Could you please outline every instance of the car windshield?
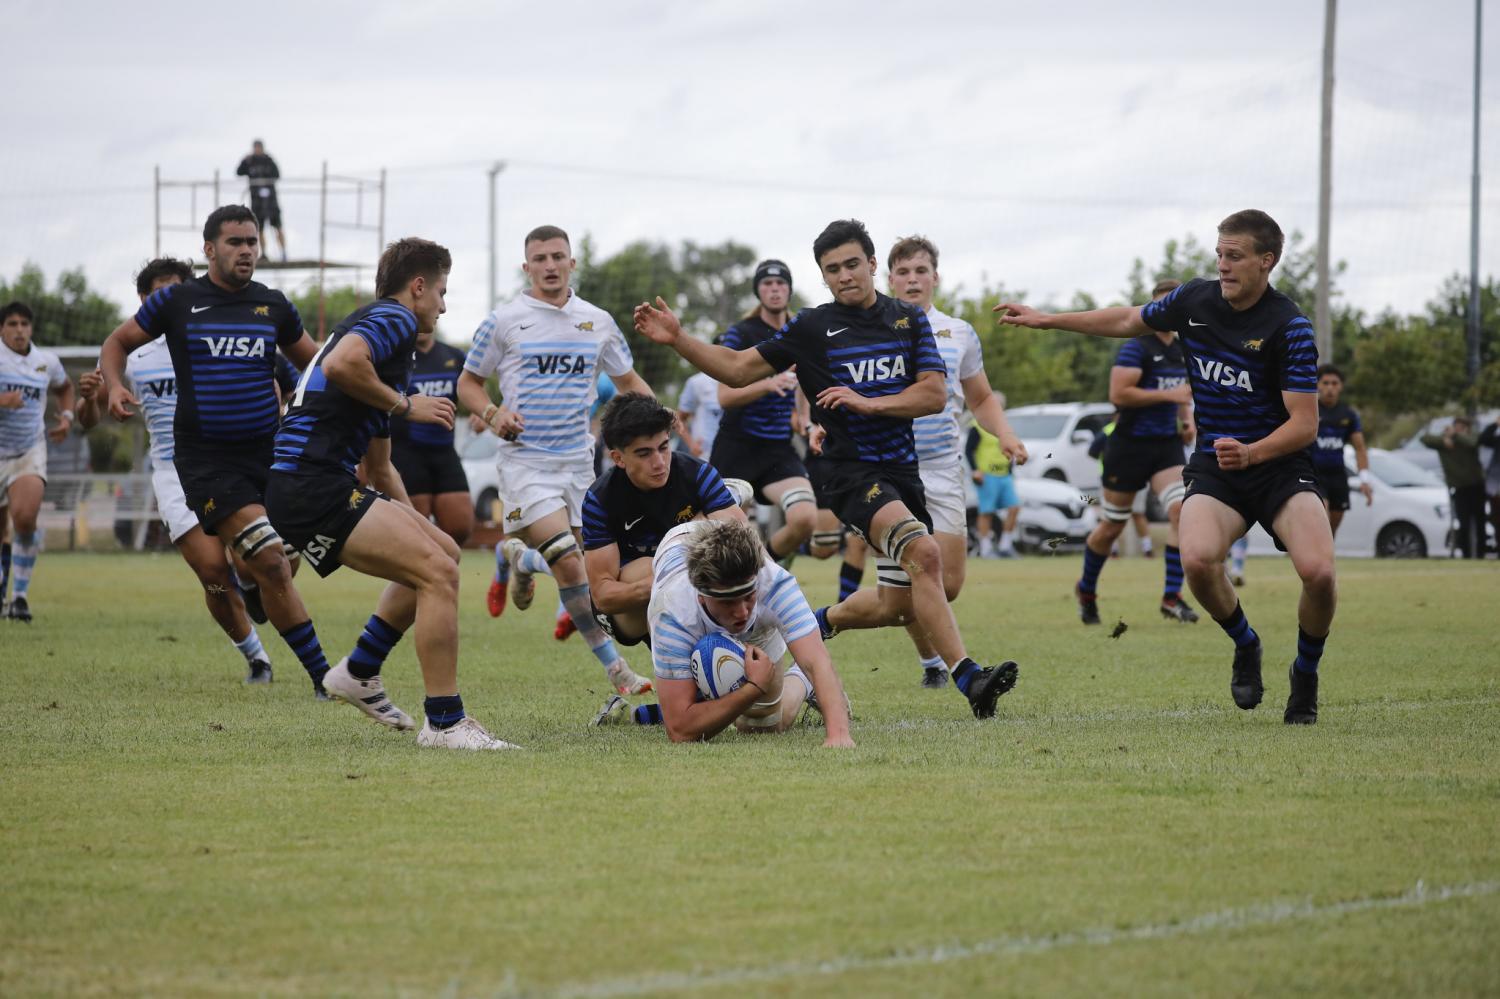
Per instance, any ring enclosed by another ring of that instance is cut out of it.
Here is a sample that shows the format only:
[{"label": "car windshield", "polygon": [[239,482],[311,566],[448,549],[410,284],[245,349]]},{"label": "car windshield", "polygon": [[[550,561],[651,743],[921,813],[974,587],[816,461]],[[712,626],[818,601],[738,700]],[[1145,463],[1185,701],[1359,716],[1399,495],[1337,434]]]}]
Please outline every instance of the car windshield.
[{"label": "car windshield", "polygon": [[1055,438],[1061,433],[1067,421],[1067,414],[1031,413],[1013,413],[1008,413],[1008,419],[1013,430],[1019,438],[1040,439]]},{"label": "car windshield", "polygon": [[1437,476],[1405,459],[1389,453],[1370,451],[1369,460],[1371,472],[1386,485],[1397,488],[1408,487],[1443,487],[1443,483]]}]

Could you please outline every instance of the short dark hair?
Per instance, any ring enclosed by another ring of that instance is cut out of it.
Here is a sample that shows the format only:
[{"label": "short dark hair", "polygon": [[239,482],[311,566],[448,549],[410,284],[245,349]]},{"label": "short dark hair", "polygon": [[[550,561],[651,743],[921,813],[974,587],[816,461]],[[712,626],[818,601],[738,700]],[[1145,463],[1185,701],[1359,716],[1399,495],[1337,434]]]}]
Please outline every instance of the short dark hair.
[{"label": "short dark hair", "polygon": [[1250,237],[1257,253],[1273,253],[1273,267],[1280,259],[1284,245],[1284,237],[1281,228],[1267,213],[1256,209],[1246,209],[1234,213],[1224,219],[1219,225],[1217,231],[1220,236],[1233,235],[1244,235]]},{"label": "short dark hair", "polygon": [[376,284],[376,297],[384,298],[402,291],[416,277],[436,278],[451,271],[452,264],[451,255],[448,249],[432,241],[417,237],[407,237],[389,244],[382,254],[377,267]]},{"label": "short dark hair", "polygon": [[914,257],[919,253],[925,252],[929,255],[933,268],[937,269],[939,256],[938,250],[931,240],[921,235],[913,235],[899,239],[892,247],[889,253],[887,263],[888,269],[893,269],[896,262]]},{"label": "short dark hair", "polygon": [[18,315],[22,317],[29,323],[34,322],[34,315],[32,309],[24,303],[18,300],[14,300],[0,307],[0,326],[12,315]]},{"label": "short dark hair", "polygon": [[160,257],[151,260],[139,271],[135,278],[135,286],[138,294],[143,296],[150,293],[154,284],[159,280],[166,277],[175,276],[184,282],[192,279],[194,275],[193,267],[188,263],[171,257]]},{"label": "short dark hair", "polygon": [[246,205],[233,204],[221,206],[210,213],[204,225],[203,238],[206,243],[214,242],[218,237],[224,224],[238,222],[250,222],[260,229],[260,223],[253,211]]},{"label": "short dark hair", "polygon": [[623,451],[632,441],[670,431],[675,421],[675,414],[652,396],[635,392],[618,393],[607,403],[601,414],[601,433],[608,448]]},{"label": "short dark hair", "polygon": [[526,236],[523,243],[523,250],[533,242],[543,242],[559,238],[565,241],[571,250],[571,242],[567,232],[558,226],[550,225],[541,225],[530,231]]},{"label": "short dark hair", "polygon": [[857,242],[861,247],[866,257],[873,257],[875,253],[874,243],[863,223],[854,219],[844,219],[831,222],[814,241],[813,250],[815,260],[821,269],[821,257],[829,251],[850,242]]},{"label": "short dark hair", "polygon": [[1157,299],[1181,286],[1182,282],[1173,278],[1166,278],[1157,282],[1154,286],[1151,293],[1153,300]]},{"label": "short dark hair", "polygon": [[1347,381],[1342,371],[1332,363],[1320,365],[1316,370],[1316,378],[1320,380],[1326,375],[1332,375],[1338,378],[1342,382]]}]

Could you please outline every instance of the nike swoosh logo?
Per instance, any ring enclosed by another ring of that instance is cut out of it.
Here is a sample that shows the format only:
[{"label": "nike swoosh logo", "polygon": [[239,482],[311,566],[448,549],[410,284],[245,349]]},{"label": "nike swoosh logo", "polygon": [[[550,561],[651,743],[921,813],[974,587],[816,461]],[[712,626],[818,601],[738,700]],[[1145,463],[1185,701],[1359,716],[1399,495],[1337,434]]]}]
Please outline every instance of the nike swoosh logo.
[{"label": "nike swoosh logo", "polygon": [[827,336],[831,337],[839,334],[848,330],[848,327],[837,330],[827,330]]},{"label": "nike swoosh logo", "polygon": [[521,324],[518,329],[524,330],[528,329],[536,325],[536,323],[530,324]]},{"label": "nike swoosh logo", "polygon": [[635,521],[631,521],[625,522],[624,526],[626,530],[630,530],[644,518],[639,516]]},{"label": "nike swoosh logo", "polygon": [[1153,355],[1151,359],[1155,362],[1158,362],[1164,359],[1164,355]]},{"label": "nike swoosh logo", "polygon": [[1197,322],[1189,318],[1188,321],[1188,325],[1191,327],[1204,327],[1208,325],[1204,323]]},{"label": "nike swoosh logo", "polygon": [[1299,478],[1299,484],[1314,484],[1313,480],[1303,479]]},{"label": "nike swoosh logo", "polygon": [[211,304],[207,306],[197,307],[191,307],[190,312],[194,314],[204,311],[213,307]]}]

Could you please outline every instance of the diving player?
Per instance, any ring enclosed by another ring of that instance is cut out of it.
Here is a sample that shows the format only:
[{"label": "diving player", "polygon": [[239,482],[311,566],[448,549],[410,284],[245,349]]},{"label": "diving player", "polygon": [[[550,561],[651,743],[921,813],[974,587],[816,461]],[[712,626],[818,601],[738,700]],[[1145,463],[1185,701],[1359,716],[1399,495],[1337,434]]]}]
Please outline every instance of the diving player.
[{"label": "diving player", "polygon": [[[942,585],[942,551],[933,538],[916,457],[911,420],[941,411],[945,404],[945,369],[924,310],[877,293],[873,283],[878,264],[869,234],[857,220],[832,222],[815,240],[812,252],[835,301],[802,311],[775,336],[746,351],[706,344],[684,334],[676,317],[661,298],[635,308],[635,328],[655,342],[670,346],[690,363],[727,385],[743,386],[795,365],[799,384],[812,405],[812,416],[824,436],[816,486],[843,522],[873,545],[883,588],[909,587],[914,616],[978,718],[993,717],[997,698],[1015,685],[1019,669],[1013,661],[985,669],[968,656]],[[844,627],[874,626],[885,620],[884,614],[868,623],[848,613],[849,601],[828,609],[818,624],[825,637]]]},{"label": "diving player", "polygon": [[1290,691],[1283,718],[1287,724],[1313,724],[1318,716],[1318,668],[1337,602],[1332,534],[1307,450],[1317,437],[1316,352],[1312,326],[1291,300],[1269,285],[1270,274],[1282,255],[1283,231],[1268,214],[1254,209],[1234,213],[1218,224],[1217,281],[1194,279],[1144,307],[1117,307],[1051,316],[1015,302],[996,305],[1000,321],[1037,329],[1062,329],[1101,337],[1128,338],[1157,331],[1178,331],[1187,357],[1198,444],[1183,473],[1186,490],[1179,527],[1183,565],[1191,590],[1236,645],[1230,688],[1237,707],[1253,710],[1263,697],[1261,641],[1244,614],[1222,563],[1231,543],[1259,521],[1289,555],[1302,583],[1297,650],[1289,675]]}]

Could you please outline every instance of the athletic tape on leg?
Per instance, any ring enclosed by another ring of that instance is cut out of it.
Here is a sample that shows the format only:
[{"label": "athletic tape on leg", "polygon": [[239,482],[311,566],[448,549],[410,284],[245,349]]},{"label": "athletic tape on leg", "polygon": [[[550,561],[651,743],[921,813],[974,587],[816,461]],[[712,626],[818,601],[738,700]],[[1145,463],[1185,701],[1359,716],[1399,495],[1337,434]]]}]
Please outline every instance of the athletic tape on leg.
[{"label": "athletic tape on leg", "polygon": [[1107,502],[1102,505],[1102,519],[1115,523],[1124,523],[1130,520],[1132,513],[1131,506],[1118,506]]},{"label": "athletic tape on leg", "polygon": [[910,576],[898,563],[883,556],[876,556],[875,561],[877,576],[877,585],[884,586],[910,588],[911,584]]},{"label": "athletic tape on leg", "polygon": [[881,547],[887,557],[899,565],[906,547],[917,538],[927,536],[929,532],[925,525],[914,517],[907,517],[891,525],[886,531],[883,537]]},{"label": "athletic tape on leg", "polygon": [[815,531],[811,537],[811,543],[814,547],[827,548],[837,548],[841,539],[841,532],[837,530],[830,531]]},{"label": "athletic tape on leg", "polygon": [[281,544],[280,537],[264,516],[252,522],[236,536],[232,543],[232,547],[242,560],[249,561],[260,551],[272,544]]},{"label": "athletic tape on leg", "polygon": [[816,504],[816,498],[812,490],[808,488],[793,488],[784,493],[779,504],[784,512],[789,512],[791,507],[800,503]]},{"label": "athletic tape on leg", "polygon": [[1159,501],[1163,508],[1168,508],[1177,503],[1182,502],[1186,494],[1186,488],[1182,483],[1178,482],[1164,490],[1159,496]]},{"label": "athletic tape on leg", "polygon": [[564,531],[557,534],[543,542],[537,549],[548,566],[555,566],[558,560],[570,553],[578,550],[577,542],[571,531]]}]

